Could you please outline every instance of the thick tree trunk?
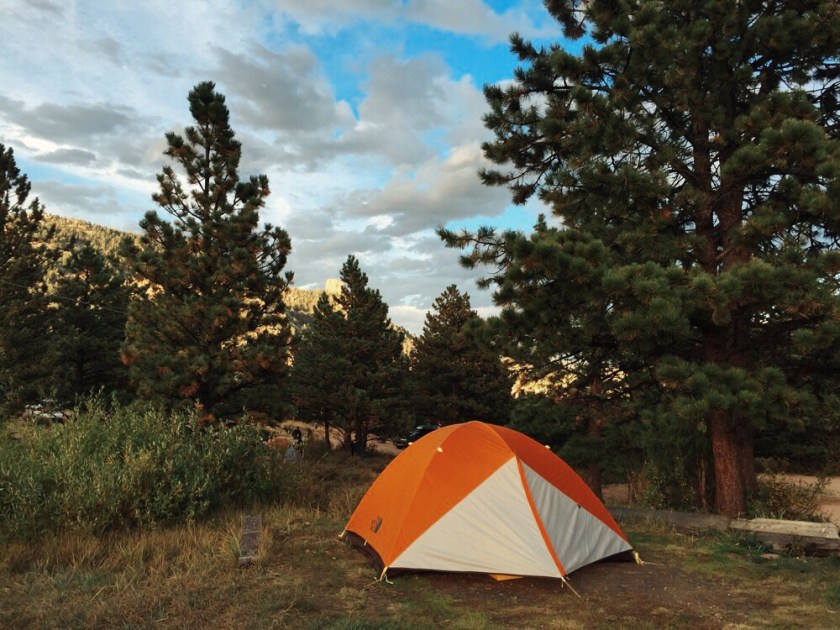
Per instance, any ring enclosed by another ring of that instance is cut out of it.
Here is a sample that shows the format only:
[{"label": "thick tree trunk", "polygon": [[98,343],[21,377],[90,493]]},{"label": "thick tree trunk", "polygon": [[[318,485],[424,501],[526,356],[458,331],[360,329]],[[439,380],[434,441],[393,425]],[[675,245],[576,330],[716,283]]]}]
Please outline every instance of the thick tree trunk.
[{"label": "thick tree trunk", "polygon": [[712,410],[710,423],[712,448],[714,459],[715,487],[715,502],[716,510],[720,513],[733,518],[737,517],[745,512],[745,491],[741,458],[742,450],[739,445],[736,429],[733,425],[730,414],[723,410]]},{"label": "thick tree trunk", "polygon": [[[746,505],[745,498],[748,487],[752,486],[755,475],[754,471],[748,472],[753,466],[751,430],[748,418],[738,417],[738,409],[712,409],[708,424],[712,450],[714,476],[715,480],[715,509],[720,513],[734,518],[744,514]],[[717,329],[707,336],[705,342],[705,360],[718,366],[739,365],[742,358],[736,350],[737,326]]]}]

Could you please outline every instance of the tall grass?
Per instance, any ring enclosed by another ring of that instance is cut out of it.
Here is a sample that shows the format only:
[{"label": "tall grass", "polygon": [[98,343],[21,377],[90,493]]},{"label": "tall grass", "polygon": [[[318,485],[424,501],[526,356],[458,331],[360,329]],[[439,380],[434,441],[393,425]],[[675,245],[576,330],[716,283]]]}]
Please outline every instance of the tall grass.
[{"label": "tall grass", "polygon": [[288,484],[280,452],[266,447],[255,427],[241,426],[219,430],[202,427],[193,415],[140,406],[112,407],[95,398],[76,410],[65,424],[35,431],[21,440],[0,440],[0,539],[27,539],[52,531],[83,531],[95,534],[115,529],[152,526],[193,521],[220,508],[245,505],[281,497]]}]

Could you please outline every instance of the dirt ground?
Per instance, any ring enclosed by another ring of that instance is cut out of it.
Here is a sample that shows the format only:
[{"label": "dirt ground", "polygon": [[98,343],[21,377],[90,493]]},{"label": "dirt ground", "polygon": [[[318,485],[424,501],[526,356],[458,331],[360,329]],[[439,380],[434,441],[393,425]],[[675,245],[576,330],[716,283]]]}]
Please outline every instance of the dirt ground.
[{"label": "dirt ground", "polygon": [[643,550],[645,564],[607,561],[584,567],[568,577],[574,592],[554,580],[527,578],[498,583],[484,577],[466,574],[428,574],[438,593],[457,594],[457,604],[472,608],[487,604],[489,595],[502,606],[493,613],[493,627],[528,628],[755,628],[769,625],[775,627],[824,627],[826,615],[805,603],[807,587],[790,583],[777,576],[745,580],[736,575],[722,576],[694,570],[665,550],[656,552]]},{"label": "dirt ground", "polygon": [[[493,593],[495,601],[504,602],[505,612],[497,611],[493,618],[496,628],[509,622],[511,627],[525,628],[562,627],[645,627],[645,625],[673,627],[676,612],[680,626],[687,628],[720,628],[726,625],[748,623],[755,618],[755,598],[733,597],[730,588],[722,581],[684,572],[670,566],[667,557],[649,557],[649,564],[641,566],[628,562],[603,562],[580,569],[569,577],[570,588],[550,579],[526,578],[500,583],[470,574],[430,574],[429,578],[439,593],[458,593],[459,604],[473,607]],[[545,610],[546,618],[532,614],[535,610]],[[539,619],[536,626],[528,626],[528,618]],[[571,609],[569,616],[564,618],[564,609]]]}]

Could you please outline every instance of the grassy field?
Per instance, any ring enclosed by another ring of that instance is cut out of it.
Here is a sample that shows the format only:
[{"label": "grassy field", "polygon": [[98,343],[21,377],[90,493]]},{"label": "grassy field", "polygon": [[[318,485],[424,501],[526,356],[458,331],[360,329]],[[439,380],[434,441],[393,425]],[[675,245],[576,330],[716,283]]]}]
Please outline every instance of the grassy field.
[{"label": "grassy field", "polygon": [[[557,580],[527,578],[502,582],[480,575],[426,573],[393,577],[390,583],[376,581],[375,572],[362,554],[337,540],[346,519],[386,458],[372,458],[362,461],[337,455],[299,465],[303,501],[295,506],[268,506],[224,514],[194,525],[151,531],[115,533],[98,537],[77,532],[43,538],[34,543],[14,542],[0,546],[0,628],[334,628],[341,629],[408,628],[724,628],[837,628],[840,610],[840,558],[765,557],[767,550],[754,542],[723,535],[685,536],[643,523],[625,523],[626,532],[646,563],[605,562],[583,568],[570,576],[579,597]],[[240,570],[237,563],[244,514],[257,512],[262,519],[259,557],[254,565]]]}]

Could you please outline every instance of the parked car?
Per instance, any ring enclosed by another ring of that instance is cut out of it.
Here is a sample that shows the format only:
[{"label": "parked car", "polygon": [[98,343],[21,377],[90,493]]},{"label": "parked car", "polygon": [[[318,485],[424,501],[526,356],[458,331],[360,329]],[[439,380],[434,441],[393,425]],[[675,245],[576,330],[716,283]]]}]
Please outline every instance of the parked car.
[{"label": "parked car", "polygon": [[439,425],[429,424],[425,424],[416,426],[406,437],[396,438],[393,442],[397,448],[403,449],[419,439],[437,429]]}]

